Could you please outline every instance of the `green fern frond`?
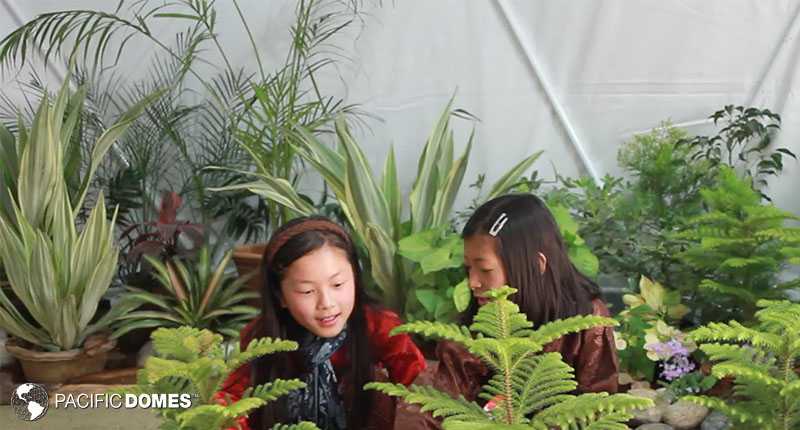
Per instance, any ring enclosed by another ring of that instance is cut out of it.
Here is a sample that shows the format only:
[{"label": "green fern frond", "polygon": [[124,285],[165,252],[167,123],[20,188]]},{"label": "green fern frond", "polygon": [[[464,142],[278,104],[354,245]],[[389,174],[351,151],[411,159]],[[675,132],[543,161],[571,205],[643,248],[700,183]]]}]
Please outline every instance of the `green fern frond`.
[{"label": "green fern frond", "polygon": [[[443,423],[443,430],[529,430],[532,428],[523,424],[508,424],[491,421],[489,422],[469,422],[454,420],[449,420]],[[543,428],[542,428],[537,430],[548,430]]]},{"label": "green fern frond", "polygon": [[267,402],[264,399],[255,397],[246,397],[248,398],[243,398],[231,404],[226,406],[226,416],[233,418],[237,418],[246,416],[252,411],[262,406]]},{"label": "green fern frond", "polygon": [[701,248],[705,250],[711,250],[719,248],[753,247],[757,245],[758,241],[754,238],[748,237],[725,237],[703,236],[700,243]]},{"label": "green fern frond", "polygon": [[606,393],[586,393],[553,406],[539,413],[533,418],[532,423],[544,424],[549,427],[568,428],[583,427],[594,421],[599,414],[606,412],[623,412],[636,409],[646,409],[654,405],[653,400],[622,394],[611,396]]},{"label": "green fern frond", "polygon": [[726,213],[718,211],[715,211],[693,217],[687,221],[687,225],[700,225],[707,224],[729,226],[740,225],[740,220]]},{"label": "green fern frond", "polygon": [[464,344],[470,352],[480,358],[496,371],[505,368],[512,370],[526,355],[538,352],[542,350],[542,345],[527,338],[511,338],[502,340],[484,337],[476,339],[470,340]]},{"label": "green fern frond", "polygon": [[470,332],[466,327],[459,326],[455,324],[447,324],[435,322],[423,321],[416,321],[407,323],[394,328],[390,333],[393,335],[404,333],[412,333],[435,339],[442,339],[451,340],[463,344],[472,339]]},{"label": "green fern frond", "polygon": [[721,294],[736,297],[749,303],[755,302],[757,299],[756,295],[746,289],[736,286],[729,286],[710,279],[703,279],[699,285],[700,290],[707,294]]},{"label": "green fern frond", "polygon": [[728,376],[735,376],[741,378],[748,378],[751,380],[758,381],[764,384],[779,387],[783,385],[783,381],[769,375],[770,374],[745,363],[724,362],[714,365],[712,369],[712,374],[718,378],[722,378]]},{"label": "green fern frond", "polygon": [[521,366],[515,370],[512,379],[515,383],[515,389],[517,396],[515,407],[523,415],[527,415],[567,399],[564,395],[571,393],[576,389],[578,384],[574,379],[574,371],[570,366],[563,362],[559,353],[548,353],[533,358],[532,366]]},{"label": "green fern frond", "polygon": [[164,359],[159,357],[150,357],[147,361],[147,370],[148,383],[153,384],[166,377],[171,377],[190,378],[190,364],[173,360]]},{"label": "green fern frond", "polygon": [[767,229],[755,232],[754,234],[757,238],[762,240],[773,239],[795,242],[800,241],[800,228],[796,227],[785,227],[781,228],[775,228]]},{"label": "green fern frond", "polygon": [[551,322],[544,324],[529,337],[536,342],[545,345],[567,334],[579,332],[593,327],[606,326],[612,327],[618,325],[618,322],[611,318],[592,315],[581,315]]},{"label": "green fern frond", "polygon": [[800,257],[800,247],[796,246],[786,246],[779,249],[782,255],[786,258],[795,258]]},{"label": "green fern frond", "polygon": [[251,341],[248,345],[245,351],[240,352],[239,354],[231,359],[229,363],[234,369],[239,367],[243,364],[256,358],[275,353],[292,351],[298,349],[298,344],[292,341],[268,338],[259,338]]},{"label": "green fern frond", "polygon": [[766,268],[779,265],[775,258],[759,256],[760,257],[753,257],[745,258],[735,257],[724,259],[719,267],[723,269],[728,268],[734,268],[738,269],[745,268]]},{"label": "green fern frond", "polygon": [[788,384],[780,390],[780,395],[789,398],[796,398],[800,396],[800,379],[795,381]]},{"label": "green fern frond", "polygon": [[[746,328],[734,320],[729,324],[712,323],[698,329],[692,334],[693,338],[709,340],[713,343],[700,344],[699,348],[708,354],[716,363],[712,368],[712,374],[718,377],[730,376],[734,378],[733,402],[729,403],[719,399],[700,396],[688,398],[694,402],[719,410],[746,427],[782,430],[793,430],[800,421],[800,378],[795,370],[800,354],[800,333],[797,329],[800,312],[800,304],[783,301],[758,300],[757,305],[762,308],[754,314],[760,324],[754,328]],[[735,345],[714,343],[714,341],[750,343],[737,350]]]},{"label": "green fern frond", "polygon": [[404,399],[408,403],[422,405],[421,412],[431,412],[434,417],[450,418],[454,420],[487,420],[487,415],[476,402],[468,402],[462,397],[455,399],[428,386],[415,386],[407,387],[401,384],[371,382],[365,385],[365,389],[378,390],[388,395]]},{"label": "green fern frond", "polygon": [[487,337],[496,338],[522,337],[529,334],[533,324],[526,319],[525,315],[519,312],[519,307],[513,302],[506,300],[500,301],[492,301],[482,306],[479,313],[474,318],[473,323],[470,327],[471,331],[479,333]]},{"label": "green fern frond", "polygon": [[743,209],[746,215],[746,225],[755,228],[762,228],[762,225],[769,224],[771,223],[779,226],[782,225],[784,220],[797,220],[797,216],[790,212],[771,205],[758,205],[754,206],[748,206]]},{"label": "green fern frond", "polygon": [[177,416],[176,418],[179,428],[200,429],[200,428],[217,429],[223,428],[223,426],[226,422],[230,421],[232,417],[227,412],[227,408],[220,405],[201,405],[193,408]]},{"label": "green fern frond", "polygon": [[[762,321],[773,321],[784,325],[785,329],[794,329],[800,326],[800,306],[796,303],[784,300],[759,300],[756,305],[762,309],[756,312],[756,318]],[[788,319],[780,318],[782,316],[788,316]],[[780,331],[775,332],[780,334]]]},{"label": "green fern frond", "polygon": [[753,348],[744,347],[740,345],[728,344],[720,344],[713,343],[702,345],[702,351],[708,355],[710,360],[717,362],[728,361],[753,363],[753,365],[757,365],[762,362],[764,358],[762,353],[758,350]]},{"label": "green fern frond", "polygon": [[596,421],[589,424],[584,430],[627,430],[630,428],[624,423],[632,417],[631,414],[624,412],[613,412],[600,416]]},{"label": "green fern frond", "polygon": [[254,388],[250,388],[243,393],[243,398],[253,397],[261,399],[267,402],[273,401],[280,397],[285,395],[292,391],[303,388],[305,387],[305,383],[297,379],[293,379],[289,380],[278,380],[260,385]]},{"label": "green fern frond", "polygon": [[762,321],[762,325],[768,332],[777,334],[782,333],[787,333],[791,335],[798,336],[798,332],[800,332],[800,314],[795,307],[794,309],[787,309],[783,312],[757,312],[757,318]]},{"label": "green fern frond", "polygon": [[722,341],[742,343],[747,343],[773,351],[777,350],[781,347],[782,340],[780,336],[774,334],[758,331],[744,326],[736,321],[732,321],[728,324],[724,323],[710,323],[705,326],[699,328],[690,333],[690,337],[696,341]]},{"label": "green fern frond", "polygon": [[161,328],[152,333],[152,339],[154,350],[156,354],[165,358],[178,360],[188,362],[200,356],[211,351],[214,345],[219,345],[222,341],[222,337],[206,330],[201,330],[191,327],[184,326],[173,329],[169,329]]}]

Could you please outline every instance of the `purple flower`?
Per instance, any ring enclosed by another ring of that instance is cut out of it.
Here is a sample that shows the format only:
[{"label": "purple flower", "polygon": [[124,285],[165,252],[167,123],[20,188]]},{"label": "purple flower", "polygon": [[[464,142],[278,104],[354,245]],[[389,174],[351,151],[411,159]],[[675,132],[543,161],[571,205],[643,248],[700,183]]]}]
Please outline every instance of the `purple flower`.
[{"label": "purple flower", "polygon": [[668,381],[672,381],[684,375],[689,373],[695,369],[695,364],[690,361],[688,356],[685,352],[684,354],[676,354],[664,362],[663,370],[661,376]]}]

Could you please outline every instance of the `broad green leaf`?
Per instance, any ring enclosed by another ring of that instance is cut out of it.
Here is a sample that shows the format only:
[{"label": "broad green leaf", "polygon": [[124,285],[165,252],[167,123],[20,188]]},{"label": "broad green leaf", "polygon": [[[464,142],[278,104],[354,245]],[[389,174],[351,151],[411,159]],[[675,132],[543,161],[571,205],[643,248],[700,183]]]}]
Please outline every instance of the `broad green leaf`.
[{"label": "broad green leaf", "polygon": [[405,237],[398,242],[398,252],[403,256],[415,262],[420,262],[429,254],[434,251],[435,242],[439,234],[439,232],[435,230],[428,230],[410,235]]},{"label": "broad green leaf", "polygon": [[465,277],[465,279],[455,286],[453,293],[453,300],[455,307],[458,312],[464,312],[468,307],[472,299],[472,294],[471,290],[468,285],[468,281]]},{"label": "broad green leaf", "polygon": [[571,247],[568,251],[570,259],[578,270],[585,275],[591,278],[596,278],[599,268],[599,261],[595,255],[585,246],[578,247]]},{"label": "broad green leaf", "polygon": [[428,313],[432,315],[434,314],[438,305],[441,300],[441,298],[435,290],[422,288],[416,288],[415,295],[417,299],[423,306]]},{"label": "broad green leaf", "polygon": [[567,232],[573,235],[577,235],[579,227],[577,222],[574,220],[566,207],[559,205],[551,205],[549,209],[559,227],[563,236]]},{"label": "broad green leaf", "polygon": [[461,266],[462,262],[460,261],[455,265],[452,263],[450,250],[446,248],[438,248],[423,258],[420,264],[424,273],[428,274],[434,272],[449,268]]}]

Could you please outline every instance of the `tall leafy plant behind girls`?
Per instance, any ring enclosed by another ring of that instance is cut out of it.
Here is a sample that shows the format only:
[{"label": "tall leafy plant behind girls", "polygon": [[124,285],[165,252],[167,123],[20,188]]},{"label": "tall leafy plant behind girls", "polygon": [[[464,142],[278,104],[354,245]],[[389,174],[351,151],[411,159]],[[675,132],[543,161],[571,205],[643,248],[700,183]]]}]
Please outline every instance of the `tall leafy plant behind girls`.
[{"label": "tall leafy plant behind girls", "polygon": [[244,428],[267,429],[278,423],[309,421],[316,423],[322,429],[392,429],[394,425],[395,402],[387,396],[363,390],[364,383],[388,378],[397,383],[410,384],[425,367],[424,357],[406,334],[390,337],[389,332],[401,323],[397,315],[372,303],[364,292],[356,252],[351,238],[340,226],[324,217],[304,217],[290,221],[275,232],[265,250],[262,271],[265,281],[262,293],[262,315],[243,330],[241,338],[243,348],[253,339],[265,337],[295,340],[301,345],[298,351],[274,355],[242,367],[229,378],[218,398],[222,401],[237,400],[248,386],[267,383],[276,379],[301,378],[306,384],[306,388],[291,393],[285,398],[261,408],[240,424]]}]

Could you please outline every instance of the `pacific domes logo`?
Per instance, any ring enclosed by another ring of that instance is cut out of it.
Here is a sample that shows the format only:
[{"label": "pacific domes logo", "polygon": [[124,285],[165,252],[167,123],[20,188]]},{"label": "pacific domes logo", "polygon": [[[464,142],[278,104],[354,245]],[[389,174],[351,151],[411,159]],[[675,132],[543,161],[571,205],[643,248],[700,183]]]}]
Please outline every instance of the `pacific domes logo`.
[{"label": "pacific domes logo", "polygon": [[12,409],[19,420],[34,421],[44,416],[47,412],[49,400],[48,394],[45,388],[41,385],[30,383],[20,384],[12,393],[11,400]]}]

